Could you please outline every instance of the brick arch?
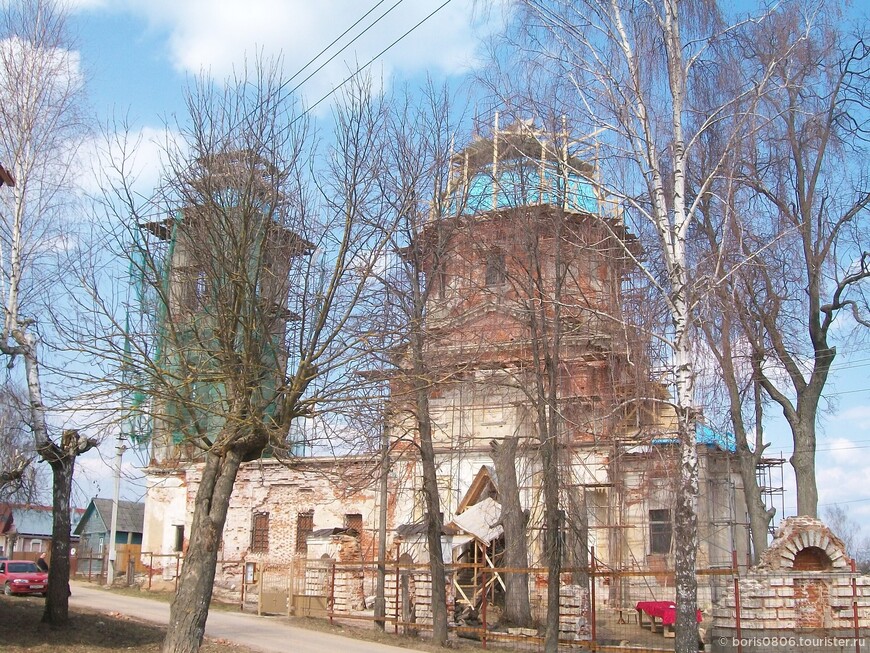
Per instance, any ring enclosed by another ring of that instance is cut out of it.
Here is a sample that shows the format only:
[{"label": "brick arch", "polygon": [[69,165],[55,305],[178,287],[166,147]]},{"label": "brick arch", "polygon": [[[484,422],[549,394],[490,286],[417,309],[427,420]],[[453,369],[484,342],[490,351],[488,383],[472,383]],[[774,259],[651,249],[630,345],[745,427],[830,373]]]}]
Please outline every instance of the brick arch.
[{"label": "brick arch", "polygon": [[793,569],[797,571],[825,571],[830,570],[833,566],[832,562],[826,551],[818,547],[812,546],[800,550],[796,553],[793,563]]},{"label": "brick arch", "polygon": [[826,569],[849,569],[849,559],[842,541],[826,526],[819,520],[807,517],[794,517],[784,520],[780,527],[777,537],[763,557],[768,565],[775,568],[788,569],[796,571],[809,570],[806,565],[812,560]]}]

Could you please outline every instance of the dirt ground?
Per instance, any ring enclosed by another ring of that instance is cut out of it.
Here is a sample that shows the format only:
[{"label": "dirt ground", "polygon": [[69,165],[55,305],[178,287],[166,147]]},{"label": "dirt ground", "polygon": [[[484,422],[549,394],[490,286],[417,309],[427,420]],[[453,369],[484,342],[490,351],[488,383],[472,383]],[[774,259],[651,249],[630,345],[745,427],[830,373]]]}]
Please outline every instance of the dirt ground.
[{"label": "dirt ground", "polygon": [[[138,653],[158,653],[166,629],[157,626],[138,622],[117,613],[104,614],[76,609],[70,609],[70,623],[68,629],[53,628],[41,622],[44,600],[40,597],[8,597],[0,595],[0,651],[52,653],[92,653],[96,651],[125,651],[134,650]],[[226,642],[207,639],[202,648],[202,653],[255,653],[251,649]]]},{"label": "dirt ground", "polygon": [[[75,608],[70,610],[70,626],[65,629],[55,629],[41,622],[44,600],[40,597],[7,597],[0,595],[0,652],[84,653],[134,650],[138,653],[158,653],[165,631],[163,627],[139,621],[118,613],[102,613]],[[293,626],[388,644],[399,647],[432,653],[445,650],[433,645],[424,638],[414,639],[393,635],[390,628],[386,634],[357,623],[337,623],[331,626],[328,621],[294,617],[286,621]],[[630,629],[634,645],[641,644],[651,648],[644,650],[667,649],[672,641],[642,630],[635,624],[626,627],[600,623],[600,631]],[[225,641],[206,639],[201,651],[205,653],[255,653],[252,649]],[[450,648],[456,653],[479,653],[481,645],[465,640],[453,640]],[[147,593],[132,589],[114,590],[114,592],[170,601],[171,595],[160,593]],[[541,650],[539,645],[514,643],[509,648],[522,651]],[[215,604],[211,609],[238,610],[237,606]],[[637,642],[644,637],[649,641]]]},{"label": "dirt ground", "polygon": [[[44,601],[42,597],[7,597],[0,594],[0,653],[86,653],[134,650],[138,653],[159,653],[166,628],[136,620],[118,613],[105,613],[71,608],[69,628],[55,629],[41,622]],[[430,652],[445,650],[424,641],[410,639],[348,625],[330,625],[327,621],[302,618],[291,618],[287,622],[294,626]],[[212,640],[207,638],[200,653],[257,653],[252,649],[221,640]],[[452,648],[455,653],[472,653],[480,650],[476,646],[456,643]],[[155,593],[147,596],[160,600],[171,600],[169,595]],[[138,590],[124,589],[118,593],[142,595]],[[213,606],[212,608],[234,610],[236,606]]]}]

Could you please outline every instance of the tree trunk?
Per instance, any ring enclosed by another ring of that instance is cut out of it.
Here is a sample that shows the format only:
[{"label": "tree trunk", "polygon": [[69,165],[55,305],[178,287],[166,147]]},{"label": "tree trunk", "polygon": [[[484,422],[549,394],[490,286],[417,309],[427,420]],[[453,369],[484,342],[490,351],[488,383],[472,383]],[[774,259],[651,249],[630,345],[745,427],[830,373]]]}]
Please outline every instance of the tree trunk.
[{"label": "tree trunk", "polygon": [[[431,573],[431,606],[433,618],[433,641],[438,645],[442,646],[446,644],[448,635],[447,618],[447,604],[444,566],[441,542],[443,519],[441,514],[429,406],[428,387],[423,380],[422,374],[418,374],[415,379],[415,398],[423,477],[423,492],[426,512],[427,532],[427,540]],[[416,353],[422,353],[422,346]],[[422,366],[418,367],[422,373]]]},{"label": "tree trunk", "polygon": [[694,434],[694,420],[688,421],[685,415],[680,415],[680,455],[679,486],[676,505],[674,551],[676,596],[675,649],[676,653],[693,653],[698,650],[699,634],[696,614],[697,606],[697,581],[695,573],[697,552],[697,528],[698,466],[697,451]]},{"label": "tree trunk", "polygon": [[[516,460],[518,445],[518,437],[506,437],[499,443],[495,441],[491,442],[492,456],[498,481],[498,489],[501,506],[501,522],[504,530],[505,542],[503,566],[515,569],[528,569],[528,550],[526,532],[526,518],[521,504],[516,471]],[[506,623],[521,627],[529,627],[532,623],[527,573],[508,573],[504,575],[505,589],[505,606],[503,618]]]},{"label": "tree trunk", "polygon": [[46,417],[46,411],[41,392],[41,381],[37,351],[37,338],[33,333],[16,328],[13,334],[24,360],[29,403],[30,425],[33,432],[36,450],[43,459],[49,463],[53,475],[52,498],[53,507],[52,526],[51,564],[49,569],[48,592],[42,621],[56,625],[68,623],[70,562],[69,558],[71,521],[70,502],[74,465],[77,456],[95,446],[97,441],[91,439],[81,440],[77,431],[71,429],[63,431],[60,446],[49,438]]},{"label": "tree trunk", "polygon": [[68,620],[70,567],[70,539],[71,525],[70,502],[75,456],[64,455],[62,451],[48,460],[52,470],[52,508],[53,512],[52,523],[51,558],[49,570],[47,597],[42,618],[42,622],[56,625],[66,624]]},{"label": "tree trunk", "polygon": [[762,553],[767,549],[769,524],[774,515],[774,511],[768,509],[762,499],[757,477],[757,457],[750,451],[738,451],[738,462],[740,473],[744,488],[744,494],[748,513],[752,546],[752,556],[753,564],[757,564]]},{"label": "tree trunk", "polygon": [[562,521],[560,517],[558,467],[554,437],[546,437],[541,446],[541,455],[545,517],[545,546],[547,554],[548,573],[547,608],[545,623],[545,653],[556,653],[558,649],[561,571],[562,561],[561,533]]},{"label": "tree trunk", "polygon": [[244,453],[230,448],[223,456],[210,451],[207,455],[202,477],[196,496],[192,527],[175,598],[172,602],[168,630],[162,646],[162,653],[196,653],[200,648],[203,638],[213,590],[217,556],[234,482]]},{"label": "tree trunk", "polygon": [[699,630],[697,620],[697,588],[696,567],[698,540],[698,525],[697,508],[699,492],[699,468],[696,431],[696,416],[693,407],[694,383],[691,340],[689,334],[689,310],[684,300],[687,284],[683,276],[676,274],[678,291],[673,297],[673,321],[675,329],[674,358],[676,404],[675,408],[679,440],[679,481],[677,492],[674,525],[674,554],[676,597],[675,653],[696,653],[699,640]]},{"label": "tree trunk", "polygon": [[570,525],[569,564],[576,569],[572,575],[574,584],[589,589],[590,573],[589,526],[588,511],[585,486],[581,485],[575,490],[571,490],[569,494],[570,518]]},{"label": "tree trunk", "polygon": [[794,442],[794,451],[790,459],[795,475],[797,502],[797,514],[816,518],[818,514],[818,495],[815,469],[816,465],[815,456],[816,445],[815,424],[815,412],[807,415],[798,407],[798,423],[792,426]]},{"label": "tree trunk", "polygon": [[381,435],[381,461],[379,483],[379,513],[377,567],[376,592],[374,611],[375,623],[378,629],[385,630],[386,622],[384,618],[386,614],[386,551],[388,506],[387,505],[389,463],[389,443],[388,430],[385,423]]}]

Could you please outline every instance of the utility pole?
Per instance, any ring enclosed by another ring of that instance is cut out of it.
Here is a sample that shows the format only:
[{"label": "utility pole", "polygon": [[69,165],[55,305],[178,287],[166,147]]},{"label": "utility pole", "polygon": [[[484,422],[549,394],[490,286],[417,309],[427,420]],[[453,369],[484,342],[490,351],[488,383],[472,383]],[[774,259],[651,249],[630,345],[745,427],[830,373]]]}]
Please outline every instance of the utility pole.
[{"label": "utility pole", "polygon": [[120,486],[122,459],[123,453],[125,449],[123,442],[123,433],[119,434],[116,448],[116,452],[114,470],[114,487],[109,544],[109,550],[107,570],[107,586],[113,586],[115,575],[115,564],[117,556],[116,546],[118,513],[120,493]]},{"label": "utility pole", "polygon": [[387,426],[386,410],[382,408],[382,415],[383,421],[381,437],[381,464],[379,484],[379,515],[376,594],[374,612],[377,628],[385,630],[386,602],[385,594],[386,584],[386,559],[388,479],[389,467],[389,434]]}]

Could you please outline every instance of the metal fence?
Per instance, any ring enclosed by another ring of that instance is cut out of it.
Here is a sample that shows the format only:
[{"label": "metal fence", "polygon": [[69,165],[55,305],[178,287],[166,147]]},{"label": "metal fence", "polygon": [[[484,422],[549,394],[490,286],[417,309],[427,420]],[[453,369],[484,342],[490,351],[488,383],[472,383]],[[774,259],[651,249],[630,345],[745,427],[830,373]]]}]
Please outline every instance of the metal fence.
[{"label": "metal fence", "polygon": [[[870,627],[866,616],[870,611],[870,587],[863,584],[867,579],[853,572],[772,575],[768,578],[741,577],[735,568],[697,569],[700,605],[717,606],[698,615],[707,650],[735,653],[757,653],[782,650],[781,641],[807,651],[870,651],[864,641]],[[610,570],[593,565],[588,568],[568,568],[561,573],[559,593],[559,649],[574,650],[656,652],[673,650],[674,580],[673,571]],[[478,640],[483,648],[493,646],[532,651],[543,650],[548,589],[547,568],[510,569],[471,564],[455,564],[446,566],[447,601],[449,628],[455,637]],[[283,567],[262,567],[258,579],[261,612],[322,617],[330,620],[376,623],[373,606],[377,565],[369,563],[310,560]],[[428,565],[391,561],[385,568],[386,612],[382,621],[388,632],[412,635],[432,630],[431,575]],[[528,587],[530,621],[526,623],[507,623],[505,608],[509,579],[520,575],[519,585]]]}]

